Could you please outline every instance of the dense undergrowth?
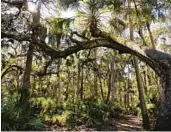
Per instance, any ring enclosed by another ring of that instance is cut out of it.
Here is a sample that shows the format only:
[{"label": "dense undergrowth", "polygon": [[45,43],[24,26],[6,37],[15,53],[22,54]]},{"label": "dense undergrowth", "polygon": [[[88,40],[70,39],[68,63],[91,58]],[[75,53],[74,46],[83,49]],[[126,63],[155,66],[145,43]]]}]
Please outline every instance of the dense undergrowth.
[{"label": "dense undergrowth", "polygon": [[[54,98],[50,98],[39,97],[35,98],[30,98],[29,103],[29,107],[24,104],[19,106],[17,103],[18,101],[14,98],[10,100],[2,102],[1,112],[2,118],[2,131],[13,130],[49,130],[53,125],[53,129],[57,129],[61,127],[65,127],[69,130],[73,130],[77,127],[83,125],[90,128],[96,128],[96,130],[103,124],[105,120],[108,120],[108,118],[117,118],[118,115],[123,114],[141,115],[141,110],[137,107],[132,107],[126,108],[122,107],[118,104],[109,102],[109,103],[96,99],[85,99],[81,101],[79,100],[67,101],[59,103]],[[156,115],[157,110],[154,104],[149,104],[147,108],[148,108],[149,114],[151,119],[155,119]]]}]

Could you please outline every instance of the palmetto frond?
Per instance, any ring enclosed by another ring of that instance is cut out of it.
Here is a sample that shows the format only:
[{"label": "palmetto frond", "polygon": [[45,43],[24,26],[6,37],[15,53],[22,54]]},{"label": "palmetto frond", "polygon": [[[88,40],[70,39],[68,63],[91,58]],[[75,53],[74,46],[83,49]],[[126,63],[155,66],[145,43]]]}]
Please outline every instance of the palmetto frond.
[{"label": "palmetto frond", "polygon": [[107,12],[103,8],[104,4],[104,0],[85,0],[82,4],[84,8],[82,8],[82,9],[78,11],[78,18],[79,16],[82,22],[80,23],[85,26],[83,27],[90,32],[93,37],[93,32],[98,28],[102,27],[102,23],[101,20],[105,17],[101,15]]}]

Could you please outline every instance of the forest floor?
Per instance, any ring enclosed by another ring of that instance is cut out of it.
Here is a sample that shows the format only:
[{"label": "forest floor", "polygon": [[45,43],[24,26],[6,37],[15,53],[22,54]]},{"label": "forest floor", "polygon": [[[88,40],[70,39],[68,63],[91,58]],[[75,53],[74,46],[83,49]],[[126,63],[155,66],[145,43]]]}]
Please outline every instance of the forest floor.
[{"label": "forest floor", "polygon": [[142,126],[142,122],[139,118],[138,120],[138,117],[131,115],[123,115],[119,116],[119,117],[115,119],[116,125],[117,130],[120,131],[141,131],[143,130]]},{"label": "forest floor", "polygon": [[[93,128],[89,128],[85,126],[87,125],[82,125],[77,127],[71,130],[74,131],[141,131],[143,130],[142,125],[142,121],[135,116],[131,115],[121,115],[116,118],[110,118],[107,120],[103,122],[105,123],[100,124],[97,126]],[[58,128],[60,127],[56,128],[55,131],[65,131],[63,130],[67,131],[68,129],[64,127],[65,128]],[[55,129],[51,128],[51,130],[53,130]]]}]

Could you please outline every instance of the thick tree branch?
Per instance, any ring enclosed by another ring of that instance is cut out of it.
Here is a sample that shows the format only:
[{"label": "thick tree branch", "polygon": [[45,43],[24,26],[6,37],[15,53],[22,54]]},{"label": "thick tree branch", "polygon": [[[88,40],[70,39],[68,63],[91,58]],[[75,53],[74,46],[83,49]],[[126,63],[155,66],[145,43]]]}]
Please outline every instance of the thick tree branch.
[{"label": "thick tree branch", "polygon": [[159,73],[155,67],[157,67],[158,66],[156,62],[148,56],[147,55],[145,51],[148,51],[149,48],[145,47],[140,47],[135,43],[126,39],[122,38],[123,37],[118,37],[115,39],[111,37],[107,36],[106,35],[105,39],[101,39],[85,41],[80,41],[73,39],[71,39],[72,42],[77,44],[77,45],[70,47],[64,50],[61,50],[57,51],[53,49],[44,43],[39,43],[33,42],[40,47],[43,52],[45,52],[53,58],[65,58],[70,55],[74,53],[76,53],[81,50],[88,49],[90,49],[98,47],[106,47],[121,51],[128,53],[133,54],[137,56],[143,60],[144,61],[159,74]]},{"label": "thick tree branch", "polygon": [[2,0],[2,2],[13,6],[20,7],[18,6],[23,6],[23,0],[11,0],[13,1],[9,0]]},{"label": "thick tree branch", "polygon": [[101,37],[93,40],[79,41],[73,38],[71,38],[71,41],[77,45],[73,46],[72,46],[64,50],[58,50],[58,51],[45,44],[45,42],[44,41],[38,42],[34,40],[31,41],[31,40],[29,37],[25,36],[19,36],[11,34],[2,33],[2,37],[6,37],[15,39],[19,41],[30,41],[36,45],[44,52],[53,58],[65,58],[70,55],[74,53],[76,53],[81,50],[88,49],[90,49],[98,47],[106,47],[111,48],[117,50],[135,55],[145,62],[153,69],[159,74],[160,74],[157,70],[160,66],[165,67],[170,67],[171,65],[171,56],[168,54],[152,49],[149,48],[145,46],[140,46],[134,42],[130,40],[126,39],[122,37],[117,37],[113,35],[111,35],[105,32],[99,30],[97,31],[96,32],[96,37]]},{"label": "thick tree branch", "polygon": [[30,37],[29,36],[25,36],[20,34],[17,35],[3,32],[1,32],[1,38],[11,38],[16,40],[20,42],[25,41],[31,41]]},{"label": "thick tree branch", "polygon": [[113,35],[111,35],[107,33],[103,32],[99,30],[97,31],[96,32],[96,37],[100,37],[105,38],[110,41],[119,47],[121,47],[125,50],[131,54],[133,54],[137,56],[142,59],[152,67],[155,67],[152,65],[160,65],[166,67],[170,67],[171,65],[171,55],[170,55],[166,53],[155,50],[145,46],[140,46],[132,41],[130,40],[128,40],[122,37],[117,37]]}]

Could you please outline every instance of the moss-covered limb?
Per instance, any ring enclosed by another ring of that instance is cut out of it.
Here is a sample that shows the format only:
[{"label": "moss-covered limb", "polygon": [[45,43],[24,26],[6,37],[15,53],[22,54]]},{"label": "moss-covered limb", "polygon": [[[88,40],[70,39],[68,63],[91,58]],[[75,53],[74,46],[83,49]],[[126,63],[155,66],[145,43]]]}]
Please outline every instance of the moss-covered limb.
[{"label": "moss-covered limb", "polygon": [[[81,50],[94,48],[97,47],[106,47],[110,48],[135,55],[141,59],[145,62],[153,69],[157,72],[156,67],[158,67],[160,65],[167,66],[167,67],[171,65],[171,57],[170,55],[163,52],[158,51],[153,49],[151,49],[145,46],[140,46],[134,42],[130,40],[126,39],[122,37],[118,37],[99,30],[96,33],[96,37],[100,37],[100,39],[89,40],[83,41],[79,41],[73,38],[71,38],[71,41],[77,45],[66,48],[68,49],[62,50],[56,50],[47,45],[46,45],[44,41],[37,41],[31,42],[37,45],[40,49],[48,55],[53,57],[54,58],[65,58],[70,55],[74,53],[76,53]],[[28,39],[28,37],[21,36],[23,37],[19,37],[19,35],[9,34],[2,33],[4,34],[3,37],[11,38],[15,39],[19,41],[30,41],[30,39]],[[19,40],[17,39],[20,38]]]},{"label": "moss-covered limb", "polygon": [[134,42],[130,40],[126,39],[122,37],[118,37],[99,30],[99,31],[96,32],[96,36],[104,38],[110,42],[111,42],[109,47],[118,50],[123,50],[127,52],[128,53],[135,55],[148,64],[156,73],[160,74],[159,70],[157,70],[161,67],[167,67],[167,68],[171,67],[171,55],[168,54],[145,46],[140,46]]},{"label": "moss-covered limb", "polygon": [[109,42],[103,39],[92,40],[86,41],[79,41],[75,39],[72,39],[72,42],[76,44],[76,45],[66,48],[68,49],[60,50],[56,50],[47,45],[43,42],[39,43],[40,42],[34,42],[39,48],[40,46],[40,49],[48,55],[53,57],[54,58],[65,58],[70,55],[74,53],[76,53],[81,50],[94,48],[97,47],[106,47],[110,45]]},{"label": "moss-covered limb", "polygon": [[145,61],[146,63],[148,60],[148,64],[152,65],[153,60],[148,57],[142,48],[135,43],[129,40],[125,39],[121,37],[107,36],[107,33],[104,37],[104,39],[98,39],[86,41],[79,41],[75,39],[72,39],[72,43],[73,42],[77,44],[74,46],[72,46],[64,50],[58,50],[58,51],[54,49],[42,42],[40,43],[34,43],[37,45],[41,48],[42,51],[55,58],[66,58],[68,56],[81,50],[94,48],[97,47],[106,47],[114,49],[128,53],[133,54],[139,57]]}]

